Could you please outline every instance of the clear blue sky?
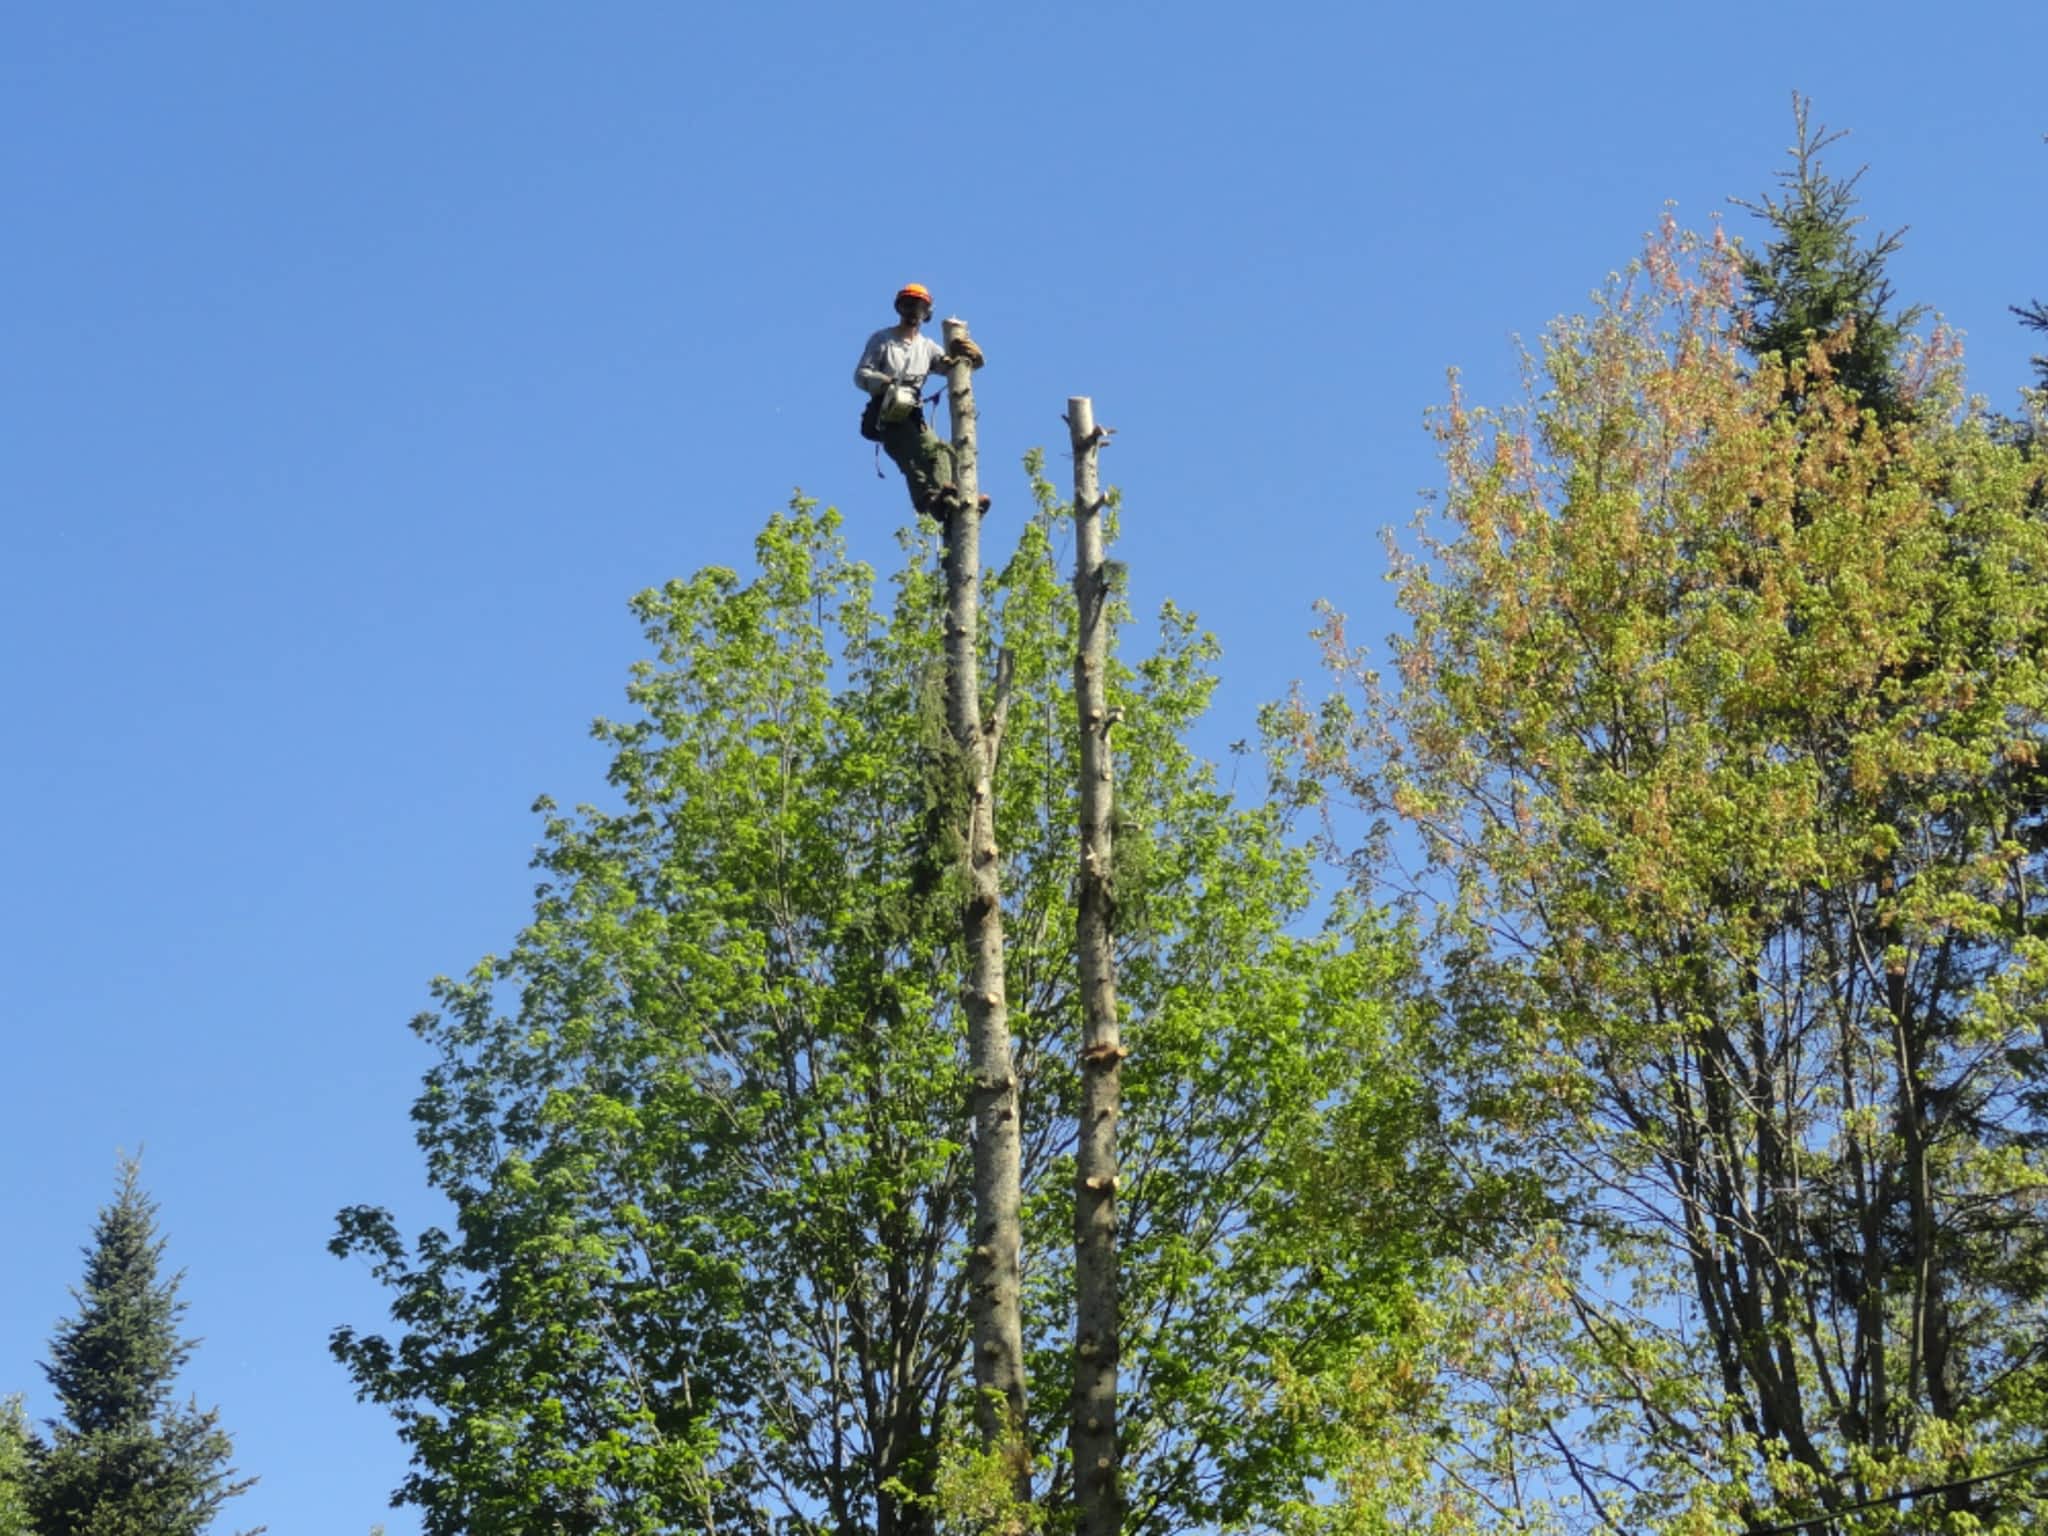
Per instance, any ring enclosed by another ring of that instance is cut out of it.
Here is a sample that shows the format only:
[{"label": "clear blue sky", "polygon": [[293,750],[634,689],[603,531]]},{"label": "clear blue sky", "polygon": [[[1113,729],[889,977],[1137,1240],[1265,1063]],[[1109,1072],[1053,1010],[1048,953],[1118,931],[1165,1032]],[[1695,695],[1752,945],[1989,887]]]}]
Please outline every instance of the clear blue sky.
[{"label": "clear blue sky", "polygon": [[236,1513],[283,1536],[417,1529],[383,1507],[405,1461],[382,1413],[356,1404],[324,1341],[336,1322],[378,1323],[380,1294],[323,1250],[338,1206],[364,1200],[429,1214],[405,1114],[425,1057],[406,1029],[431,977],[505,945],[525,911],[537,792],[572,802],[602,789],[587,719],[614,708],[638,644],[625,596],[706,563],[744,564],[758,524],[798,486],[843,508],[856,551],[887,563],[905,501],[856,436],[852,361],[900,282],[922,279],[982,340],[983,465],[998,548],[1027,500],[1017,463],[1079,392],[1120,432],[1104,470],[1127,491],[1125,554],[1142,608],[1169,594],[1201,612],[1228,648],[1217,742],[1248,732],[1254,707],[1312,670],[1309,603],[1329,595],[1371,636],[1391,628],[1375,529],[1402,521],[1436,473],[1419,421],[1456,363],[1480,400],[1513,390],[1513,333],[1532,335],[1630,258],[1667,199],[1698,225],[1781,166],[1795,86],[1850,138],[1874,225],[1911,225],[1895,282],[1968,332],[1976,388],[2009,403],[2030,350],[2005,306],[2048,293],[2048,7],[1996,5],[1098,5],[11,4],[0,16],[0,624],[12,876],[1,896],[0,1385],[50,1409],[37,1366],[120,1149],[141,1146],[204,1345],[187,1376],[264,1480]]}]

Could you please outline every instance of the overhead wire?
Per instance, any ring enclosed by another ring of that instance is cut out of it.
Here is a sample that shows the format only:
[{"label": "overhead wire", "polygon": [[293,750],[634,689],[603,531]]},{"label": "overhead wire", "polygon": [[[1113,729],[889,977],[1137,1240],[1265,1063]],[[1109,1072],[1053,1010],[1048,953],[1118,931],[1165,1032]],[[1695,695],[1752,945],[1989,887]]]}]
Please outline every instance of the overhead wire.
[{"label": "overhead wire", "polygon": [[1786,1536],[1824,1526],[1853,1513],[1954,1491],[2003,1479],[2048,1463],[2048,1452],[2017,1462],[1996,1471],[1943,1483],[1923,1486],[1840,1506],[1826,1513],[1799,1520],[1748,1531],[1744,1536]]}]

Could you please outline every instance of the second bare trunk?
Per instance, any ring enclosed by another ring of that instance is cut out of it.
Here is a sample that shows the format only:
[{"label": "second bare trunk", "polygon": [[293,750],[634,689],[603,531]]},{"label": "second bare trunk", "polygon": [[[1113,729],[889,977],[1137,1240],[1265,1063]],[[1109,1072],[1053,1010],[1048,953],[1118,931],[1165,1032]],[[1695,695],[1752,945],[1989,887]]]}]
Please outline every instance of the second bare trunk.
[{"label": "second bare trunk", "polygon": [[1070,1441],[1080,1536],[1118,1536],[1122,1514],[1117,1418],[1120,1337],[1117,1238],[1118,1131],[1121,1059],[1113,938],[1113,760],[1109,735],[1114,721],[1107,698],[1109,570],[1106,562],[1096,455],[1105,435],[1096,428],[1090,399],[1074,396],[1067,404],[1075,472],[1077,647],[1074,677],[1080,748],[1077,956],[1083,1012],[1075,1216],[1076,1336]]}]

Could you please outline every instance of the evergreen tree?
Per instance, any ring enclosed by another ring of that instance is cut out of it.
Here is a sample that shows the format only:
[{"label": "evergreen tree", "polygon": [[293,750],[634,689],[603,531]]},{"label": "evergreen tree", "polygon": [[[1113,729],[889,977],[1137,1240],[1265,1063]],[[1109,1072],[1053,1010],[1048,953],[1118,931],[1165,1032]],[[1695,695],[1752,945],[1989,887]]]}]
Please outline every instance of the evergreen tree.
[{"label": "evergreen tree", "polygon": [[228,1462],[233,1448],[214,1411],[172,1402],[172,1384],[197,1341],[180,1337],[176,1328],[186,1305],[176,1297],[181,1276],[160,1277],[164,1242],[156,1233],[156,1208],[140,1188],[137,1163],[124,1158],[116,1199],[99,1214],[75,1317],[59,1325],[45,1372],[63,1412],[30,1486],[31,1527],[41,1536],[195,1536],[208,1529],[223,1503],[250,1487],[254,1479],[237,1480]]},{"label": "evergreen tree", "polygon": [[[1880,234],[1868,245],[1859,241],[1856,188],[1864,169],[1843,177],[1832,176],[1821,166],[1822,153],[1846,135],[1809,122],[1810,100],[1794,95],[1796,142],[1789,152],[1793,167],[1779,173],[1780,195],[1735,203],[1765,219],[1771,230],[1761,253],[1745,252],[1740,269],[1746,289],[1747,348],[1756,358],[1781,357],[1788,365],[1801,365],[1815,342],[1830,349],[1832,374],[1860,406],[1889,424],[1907,408],[1899,380],[1900,353],[1920,308],[1892,314],[1893,290],[1884,270],[1887,259],[1899,249],[1903,230]],[[1787,373],[1789,404],[1800,403],[1790,388],[1805,388],[1797,366]]]},{"label": "evergreen tree", "polygon": [[[2044,442],[2048,442],[2048,352],[2031,357],[2034,374],[2031,386],[2022,391],[2020,413],[2000,418],[2001,437],[2030,454],[2038,463]],[[2012,311],[2027,329],[2048,337],[2048,305],[2037,300],[2023,306],[2013,306]],[[2048,475],[2037,476],[2032,491],[2031,504],[2037,511],[2048,507]]]},{"label": "evergreen tree", "polygon": [[[2024,306],[2014,306],[2013,312],[2027,329],[2048,337],[2048,305],[2038,300]],[[2048,391],[2048,354],[2037,354],[2031,360],[2035,373],[2034,389]]]}]

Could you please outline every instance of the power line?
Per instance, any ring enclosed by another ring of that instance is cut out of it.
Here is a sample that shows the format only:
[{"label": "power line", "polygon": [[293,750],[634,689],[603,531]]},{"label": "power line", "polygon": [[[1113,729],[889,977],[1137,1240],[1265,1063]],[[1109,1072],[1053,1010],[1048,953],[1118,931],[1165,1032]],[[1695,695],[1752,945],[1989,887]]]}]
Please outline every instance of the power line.
[{"label": "power line", "polygon": [[2048,1452],[2025,1459],[1999,1470],[1949,1482],[1925,1486],[1841,1506],[1827,1513],[1800,1520],[1748,1532],[1746,1536],[1787,1536],[1832,1522],[1844,1516],[1864,1510],[1954,1491],[1984,1483],[2000,1480],[2041,1465],[2048,1464]]}]

